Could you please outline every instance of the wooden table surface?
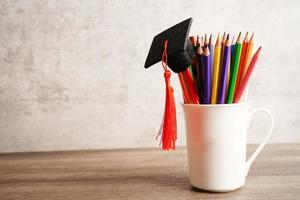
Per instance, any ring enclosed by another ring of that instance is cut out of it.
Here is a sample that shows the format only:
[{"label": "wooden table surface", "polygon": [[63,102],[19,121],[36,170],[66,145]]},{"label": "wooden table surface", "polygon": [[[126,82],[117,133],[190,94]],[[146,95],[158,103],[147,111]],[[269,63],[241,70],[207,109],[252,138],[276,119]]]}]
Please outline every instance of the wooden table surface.
[{"label": "wooden table surface", "polygon": [[[232,199],[236,200],[241,199],[264,199],[279,199],[300,200],[300,144],[274,144],[266,146],[251,168],[244,187],[233,192],[227,193],[207,193],[195,190],[190,185],[188,175],[186,148],[180,148],[174,152],[163,152],[158,149],[107,150],[56,152],[24,153],[0,154],[0,200],[13,199],[31,200],[40,199],[72,200],[83,199],[93,199],[97,200],[108,199],[166,199],[170,200],[183,199]],[[251,145],[248,149],[252,151],[255,146]]]}]

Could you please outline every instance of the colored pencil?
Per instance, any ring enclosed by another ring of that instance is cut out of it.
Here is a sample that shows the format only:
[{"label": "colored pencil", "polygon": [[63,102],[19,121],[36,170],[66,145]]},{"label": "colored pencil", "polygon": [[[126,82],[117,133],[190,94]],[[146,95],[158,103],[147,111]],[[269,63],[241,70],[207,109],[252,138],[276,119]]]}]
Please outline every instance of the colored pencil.
[{"label": "colored pencil", "polygon": [[[193,76],[193,79],[196,85],[197,80],[196,79],[197,75],[196,70],[196,57],[194,57],[192,61],[192,64],[188,67],[190,67],[190,70]],[[194,48],[195,51],[196,49],[196,37],[194,36],[190,36],[189,38]]]},{"label": "colored pencil", "polygon": [[245,58],[247,50],[248,42],[248,31],[245,36],[243,41],[241,54],[240,59],[240,63],[239,63],[237,79],[236,83],[235,92],[236,93],[239,88],[242,76],[243,70],[245,66]]},{"label": "colored pencil", "polygon": [[191,42],[192,43],[194,48],[196,47],[196,36],[190,36],[189,38]]},{"label": "colored pencil", "polygon": [[209,42],[209,38],[208,40],[207,34],[205,34],[204,39],[204,46],[208,46]]},{"label": "colored pencil", "polygon": [[[221,46],[221,51],[220,64],[220,68],[222,68],[223,58],[224,52],[224,48],[226,40],[226,32],[224,32],[222,37]],[[221,69],[219,72],[219,78],[221,75]]]},{"label": "colored pencil", "polygon": [[211,100],[211,104],[216,104],[217,102],[218,89],[219,79],[220,64],[221,50],[221,40],[219,35],[218,35],[215,46],[214,51],[214,58],[212,72],[213,70],[212,87]]},{"label": "colored pencil", "polygon": [[208,46],[207,45],[204,49],[203,57],[204,75],[203,77],[204,81],[204,93],[203,102],[204,104],[208,104],[210,103],[211,91],[211,75],[210,54]]},{"label": "colored pencil", "polygon": [[226,40],[226,32],[224,32],[222,37],[221,46],[221,63],[223,63],[223,60],[224,48]]},{"label": "colored pencil", "polygon": [[237,39],[234,49],[234,57],[232,60],[233,64],[230,66],[232,66],[230,79],[228,91],[227,96],[227,103],[232,103],[234,98],[234,93],[236,84],[236,80],[237,76],[238,68],[240,60],[240,56],[242,47],[241,38],[241,33],[240,33]]},{"label": "colored pencil", "polygon": [[253,56],[251,60],[247,70],[245,74],[245,75],[242,80],[239,88],[236,94],[235,95],[234,99],[234,103],[238,103],[239,102],[241,97],[244,92],[245,89],[248,84],[250,78],[252,74],[261,51],[261,47],[259,47],[259,48]]},{"label": "colored pencil", "polygon": [[203,55],[203,52],[200,41],[199,44],[197,44],[196,54],[198,63],[197,72],[198,88],[197,93],[198,91],[198,96],[200,100],[200,102],[203,102],[204,86],[204,82],[203,78],[204,74]]},{"label": "colored pencil", "polygon": [[236,44],[234,36],[233,35],[231,46],[231,55],[230,64],[230,68],[229,78],[230,80],[230,76],[232,75],[232,70],[235,57],[235,52],[236,54],[235,50]]},{"label": "colored pencil", "polygon": [[231,77],[233,65],[233,61],[235,54],[235,42],[234,38],[235,39],[233,35],[231,46],[231,50],[229,62],[228,71],[226,83],[226,99],[227,97],[228,91],[230,79]]},{"label": "colored pencil", "polygon": [[185,104],[190,102],[190,100],[188,98],[186,87],[184,84],[183,78],[181,73],[178,73],[178,76],[179,80],[182,90],[183,97],[184,101]]},{"label": "colored pencil", "polygon": [[219,104],[223,104],[225,103],[226,83],[227,76],[228,70],[229,61],[230,57],[230,53],[231,49],[229,39],[229,34],[228,36],[225,43],[223,52],[222,61],[222,65],[220,77],[220,81],[218,97],[218,102]]},{"label": "colored pencil", "polygon": [[188,98],[191,101],[188,103],[193,104],[198,104],[199,102],[198,96],[194,85],[192,75],[189,69],[190,68],[185,68],[187,69],[179,73],[182,73],[183,80],[184,84],[186,87]]},{"label": "colored pencil", "polygon": [[[245,67],[242,75],[242,79],[245,75],[246,71],[249,66],[249,64],[252,58],[254,45],[254,33],[253,33],[249,41],[246,54],[245,63]],[[243,94],[240,99],[240,101],[244,101],[246,100],[248,95],[247,95],[249,90],[248,89],[249,86],[246,87],[248,88],[246,88],[244,93]]]},{"label": "colored pencil", "polygon": [[214,60],[213,62],[214,52],[214,47],[212,39],[212,34],[210,34],[209,43],[210,58],[210,62],[211,76],[211,80],[212,78],[213,73],[212,75],[213,72],[213,64]]},{"label": "colored pencil", "polygon": [[253,33],[248,44],[248,45],[245,58],[245,64],[243,70],[242,78],[244,77],[248,67],[250,63],[253,51],[254,43],[254,33]]}]

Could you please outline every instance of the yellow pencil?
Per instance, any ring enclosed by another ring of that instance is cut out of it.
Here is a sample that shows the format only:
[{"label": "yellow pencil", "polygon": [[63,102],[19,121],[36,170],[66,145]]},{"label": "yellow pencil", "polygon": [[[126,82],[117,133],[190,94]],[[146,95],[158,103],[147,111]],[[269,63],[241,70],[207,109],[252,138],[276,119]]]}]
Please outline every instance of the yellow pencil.
[{"label": "yellow pencil", "polygon": [[245,58],[245,62],[244,66],[241,80],[242,80],[247,70],[251,60],[254,46],[254,33],[253,33],[248,44],[247,50]]},{"label": "yellow pencil", "polygon": [[217,102],[218,89],[219,77],[220,66],[221,54],[221,43],[220,36],[218,35],[215,46],[214,51],[214,55],[213,72],[212,90],[211,99],[211,104],[216,104]]}]

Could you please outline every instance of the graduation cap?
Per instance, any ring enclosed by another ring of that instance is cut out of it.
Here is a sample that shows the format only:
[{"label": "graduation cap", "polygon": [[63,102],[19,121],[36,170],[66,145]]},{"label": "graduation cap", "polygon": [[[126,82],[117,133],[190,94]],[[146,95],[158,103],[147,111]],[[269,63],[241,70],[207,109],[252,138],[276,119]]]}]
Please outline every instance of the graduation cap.
[{"label": "graduation cap", "polygon": [[145,64],[145,69],[162,60],[162,54],[164,50],[164,43],[167,39],[168,43],[167,55],[168,57],[168,65],[174,73],[178,73],[183,71],[192,63],[192,59],[194,56],[194,48],[192,42],[188,38],[189,33],[192,22],[192,17],[177,24],[170,28],[155,36],[152,42]]},{"label": "graduation cap", "polygon": [[162,61],[162,65],[164,69],[164,75],[166,86],[166,96],[165,109],[161,127],[157,136],[161,135],[161,139],[162,149],[165,150],[175,149],[175,144],[177,137],[177,131],[176,108],[174,95],[174,91],[170,83],[170,79],[171,73],[168,69],[168,67],[175,73],[183,74],[192,62],[192,58],[194,57],[194,48],[191,42],[188,37],[192,21],[192,17],[186,20],[181,22],[170,28],[155,36],[153,40],[145,63],[145,68],[148,68],[157,62]]}]

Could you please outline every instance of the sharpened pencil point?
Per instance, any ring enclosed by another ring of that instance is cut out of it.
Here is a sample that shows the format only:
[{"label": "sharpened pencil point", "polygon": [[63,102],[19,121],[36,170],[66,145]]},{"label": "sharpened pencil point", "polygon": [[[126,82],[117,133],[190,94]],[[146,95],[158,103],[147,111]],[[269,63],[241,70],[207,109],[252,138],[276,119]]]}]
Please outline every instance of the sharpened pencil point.
[{"label": "sharpened pencil point", "polygon": [[225,31],[222,37],[222,43],[225,43],[226,39],[226,33]]},{"label": "sharpened pencil point", "polygon": [[203,51],[201,45],[199,45],[198,47],[197,45],[196,52],[198,55],[202,55],[203,53]]},{"label": "sharpened pencil point", "polygon": [[241,43],[241,32],[240,32],[236,41],[236,43]]},{"label": "sharpened pencil point", "polygon": [[209,40],[207,36],[207,34],[205,34],[204,44],[207,45],[209,44]]},{"label": "sharpened pencil point", "polygon": [[253,42],[254,40],[254,31],[250,39],[250,42]]},{"label": "sharpened pencil point", "polygon": [[196,49],[198,46],[202,46],[200,44],[199,38],[199,35],[197,35],[196,44]]},{"label": "sharpened pencil point", "polygon": [[229,35],[228,33],[228,36],[225,42],[225,44],[226,46],[230,46]]},{"label": "sharpened pencil point", "polygon": [[221,44],[220,34],[218,34],[218,35],[215,46],[220,46]]},{"label": "sharpened pencil point", "polygon": [[234,35],[232,38],[232,44],[233,46],[235,42],[234,41],[235,37],[234,39]]},{"label": "sharpened pencil point", "polygon": [[256,52],[255,55],[258,56],[259,56],[260,52],[261,52],[262,46],[260,46]]},{"label": "sharpened pencil point", "polygon": [[205,47],[204,52],[204,53],[205,56],[209,56],[210,54],[209,48],[207,47]]},{"label": "sharpened pencil point", "polygon": [[244,38],[244,41],[242,42],[248,42],[249,41],[248,36],[248,32],[246,32],[246,34]]}]

